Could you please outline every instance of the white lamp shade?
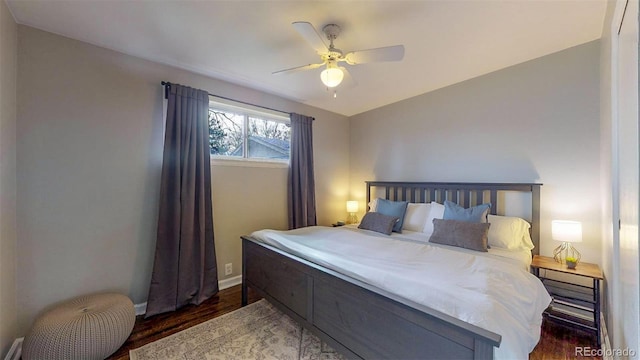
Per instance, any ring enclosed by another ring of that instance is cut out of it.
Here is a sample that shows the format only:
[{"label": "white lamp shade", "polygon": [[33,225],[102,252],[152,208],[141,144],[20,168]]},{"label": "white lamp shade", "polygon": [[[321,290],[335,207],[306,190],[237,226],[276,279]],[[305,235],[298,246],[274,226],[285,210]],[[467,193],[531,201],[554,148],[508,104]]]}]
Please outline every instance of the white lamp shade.
[{"label": "white lamp shade", "polygon": [[331,88],[338,86],[342,82],[344,75],[343,71],[341,69],[334,67],[329,67],[322,71],[320,75],[322,81],[326,86]]},{"label": "white lamp shade", "polygon": [[582,242],[582,227],[580,222],[575,221],[557,220],[553,220],[552,223],[552,236],[553,240],[565,242]]},{"label": "white lamp shade", "polygon": [[346,204],[347,212],[350,213],[354,213],[358,212],[359,207],[358,205],[358,201],[347,201],[347,206]]}]

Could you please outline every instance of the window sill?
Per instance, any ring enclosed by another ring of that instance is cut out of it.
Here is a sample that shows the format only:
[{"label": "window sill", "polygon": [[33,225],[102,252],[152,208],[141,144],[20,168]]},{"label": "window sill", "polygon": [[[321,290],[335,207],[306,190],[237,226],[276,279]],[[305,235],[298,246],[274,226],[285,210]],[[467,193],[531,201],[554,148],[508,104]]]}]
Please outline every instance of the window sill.
[{"label": "window sill", "polygon": [[215,158],[213,157],[209,159],[212,166],[226,166],[245,167],[268,168],[289,168],[289,161],[258,160],[260,159],[245,159],[243,158],[233,159]]}]

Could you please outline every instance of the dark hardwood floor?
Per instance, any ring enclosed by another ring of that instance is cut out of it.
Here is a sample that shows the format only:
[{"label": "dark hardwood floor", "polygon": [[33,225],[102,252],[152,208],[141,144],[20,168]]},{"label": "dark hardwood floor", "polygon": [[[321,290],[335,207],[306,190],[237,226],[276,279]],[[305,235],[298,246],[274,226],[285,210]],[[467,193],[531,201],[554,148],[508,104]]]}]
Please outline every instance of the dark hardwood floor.
[{"label": "dark hardwood floor", "polygon": [[[155,316],[148,319],[138,317],[131,335],[122,347],[108,359],[115,360],[129,359],[129,350],[140,347],[144,345],[221,315],[231,312],[241,307],[241,288],[239,285],[221,291],[215,296],[198,306],[187,306],[175,312]],[[583,357],[575,356],[575,346],[589,346],[596,349],[596,342],[589,334],[575,331],[553,323],[546,321],[543,324],[541,340],[528,358],[532,360],[582,359]],[[249,303],[260,299],[256,294],[249,291]]]},{"label": "dark hardwood floor", "polygon": [[529,357],[530,360],[551,360],[574,359],[599,359],[602,357],[585,357],[576,355],[576,347],[589,347],[592,349],[598,349],[595,337],[589,333],[581,330],[577,330],[555,323],[551,321],[543,320],[541,336],[539,343]]}]

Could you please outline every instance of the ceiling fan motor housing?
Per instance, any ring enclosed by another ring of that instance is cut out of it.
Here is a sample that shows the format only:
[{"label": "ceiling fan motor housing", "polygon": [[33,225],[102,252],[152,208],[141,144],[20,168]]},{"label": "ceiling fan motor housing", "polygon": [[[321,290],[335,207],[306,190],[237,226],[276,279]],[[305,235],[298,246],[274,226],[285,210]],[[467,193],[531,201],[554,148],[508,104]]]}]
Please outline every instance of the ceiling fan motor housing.
[{"label": "ceiling fan motor housing", "polygon": [[341,50],[336,48],[332,48],[325,54],[321,55],[322,60],[325,62],[331,61],[342,60],[343,56],[343,54]]}]

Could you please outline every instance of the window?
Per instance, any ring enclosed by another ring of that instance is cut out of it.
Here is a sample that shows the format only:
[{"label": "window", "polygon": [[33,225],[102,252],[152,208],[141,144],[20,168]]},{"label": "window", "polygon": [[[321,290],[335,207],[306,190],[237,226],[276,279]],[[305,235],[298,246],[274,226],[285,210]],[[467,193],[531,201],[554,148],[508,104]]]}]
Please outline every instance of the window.
[{"label": "window", "polygon": [[290,146],[290,122],[288,118],[247,108],[215,102],[210,102],[209,115],[209,142],[211,155],[215,158],[265,160],[282,162],[289,160]]}]

